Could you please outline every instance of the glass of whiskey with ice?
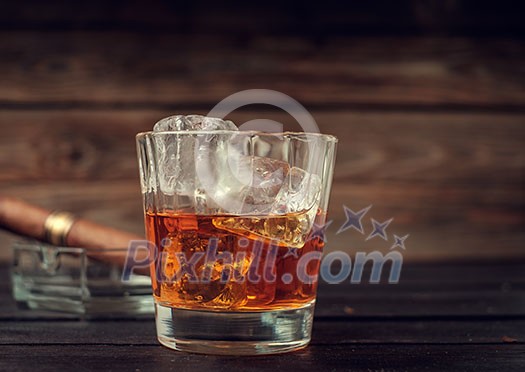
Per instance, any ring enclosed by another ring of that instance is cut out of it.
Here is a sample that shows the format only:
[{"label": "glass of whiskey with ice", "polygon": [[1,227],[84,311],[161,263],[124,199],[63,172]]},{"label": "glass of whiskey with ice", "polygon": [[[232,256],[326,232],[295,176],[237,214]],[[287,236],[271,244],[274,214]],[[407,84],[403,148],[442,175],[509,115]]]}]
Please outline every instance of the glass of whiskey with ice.
[{"label": "glass of whiskey with ice", "polygon": [[174,349],[200,353],[242,355],[266,354],[292,351],[306,346],[310,340],[319,268],[324,242],[323,233],[333,172],[337,139],[333,136],[314,133],[269,133],[238,130],[232,122],[191,115],[170,117],[157,122],[153,131],[137,134],[137,146],[145,215],[145,223],[151,262],[150,269],[155,303],[157,335],[161,344]]}]

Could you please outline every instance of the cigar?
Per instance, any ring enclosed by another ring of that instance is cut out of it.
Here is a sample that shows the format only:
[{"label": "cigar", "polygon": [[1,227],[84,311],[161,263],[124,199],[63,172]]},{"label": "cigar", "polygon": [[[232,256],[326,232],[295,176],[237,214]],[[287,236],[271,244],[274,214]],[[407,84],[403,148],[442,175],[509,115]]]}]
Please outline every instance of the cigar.
[{"label": "cigar", "polygon": [[[126,259],[126,253],[121,250],[115,252],[114,248],[127,248],[132,240],[144,241],[144,237],[105,226],[80,218],[73,218],[70,214],[63,212],[53,212],[30,204],[15,198],[0,196],[0,228],[4,229],[22,236],[32,238],[55,245],[86,248],[87,257],[124,267]],[[62,233],[58,238],[49,233],[54,231],[59,233],[58,229],[62,229]],[[147,253],[142,250],[141,253],[144,257]],[[142,273],[148,271],[143,269]]]}]

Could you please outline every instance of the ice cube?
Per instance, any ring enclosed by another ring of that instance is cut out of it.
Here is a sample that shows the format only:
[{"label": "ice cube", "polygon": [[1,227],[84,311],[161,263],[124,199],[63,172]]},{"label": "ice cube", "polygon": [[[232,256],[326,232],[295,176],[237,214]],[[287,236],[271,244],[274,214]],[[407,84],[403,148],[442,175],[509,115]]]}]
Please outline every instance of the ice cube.
[{"label": "ice cube", "polygon": [[[306,236],[311,229],[319,204],[321,185],[320,178],[298,167],[291,167],[287,162],[266,156],[273,154],[279,156],[281,147],[256,136],[216,133],[195,133],[190,136],[184,135],[184,131],[196,131],[237,130],[236,126],[230,121],[196,115],[178,115],[163,119],[154,125],[154,131],[173,131],[168,134],[156,137],[159,163],[158,171],[160,188],[165,195],[177,195],[178,201],[187,200],[188,207],[193,207],[197,214],[216,214],[239,215],[243,218],[226,219],[215,227],[246,236],[257,236],[277,240],[279,244],[299,248],[303,246]],[[273,217],[261,225],[257,220],[265,216]],[[275,153],[269,150],[275,148]]]},{"label": "ice cube", "polygon": [[[224,156],[209,156],[204,150],[198,153],[197,170],[198,180],[201,186],[199,190],[199,205],[202,206],[202,193],[206,193],[206,208],[228,214],[265,214],[269,213],[276,197],[281,189],[289,168],[288,163],[268,158],[235,154],[231,156],[232,152],[224,151]],[[222,150],[214,149],[215,154]]]},{"label": "ice cube", "polygon": [[196,148],[200,142],[210,143],[208,136],[188,138],[184,133],[186,131],[204,131],[227,130],[238,131],[237,127],[231,121],[197,115],[175,115],[163,119],[157,122],[154,126],[153,131],[157,132],[162,131],[173,131],[173,133],[155,137],[155,142],[157,153],[159,186],[162,192],[166,195],[190,196],[187,203],[191,204],[191,201],[194,197],[193,193],[195,189],[195,176]]},{"label": "ice cube", "polygon": [[175,115],[163,119],[157,122],[154,126],[153,131],[184,131],[229,130],[237,131],[238,129],[235,124],[231,121],[218,118],[208,117],[200,115]]},{"label": "ice cube", "polygon": [[204,306],[212,308],[223,309],[229,309],[243,306],[247,301],[246,289],[247,283],[245,282],[228,282],[217,296],[210,301],[203,304]]},{"label": "ice cube", "polygon": [[279,246],[298,248],[302,248],[312,227],[315,214],[312,215],[311,211],[305,211],[296,213],[290,213],[283,215],[251,216],[238,216],[218,217],[213,219],[213,223],[216,228],[224,230],[253,239],[266,240],[270,243]]},{"label": "ice cube", "polygon": [[264,157],[250,156],[241,156],[237,158],[238,162],[238,174],[241,174],[242,185],[236,194],[238,200],[243,202],[238,214],[266,214],[271,212],[271,208],[285,181],[287,173],[289,172],[289,166],[287,162]]},{"label": "ice cube", "polygon": [[193,165],[193,145],[191,141],[184,141],[178,134],[171,134],[167,135],[154,137],[157,161],[157,174],[160,188],[163,194],[168,195],[186,195],[192,192],[194,184],[195,173]]},{"label": "ice cube", "polygon": [[321,183],[320,179],[317,175],[309,173],[298,167],[292,167],[288,172],[276,198],[272,206],[271,213],[280,214],[314,210],[314,216],[318,209],[313,207],[319,203],[319,196],[321,189]]},{"label": "ice cube", "polygon": [[[254,187],[253,185],[244,190],[240,190],[238,195],[243,197],[244,205],[244,212],[242,216],[234,216],[214,218],[213,222],[215,227],[251,238],[259,237],[274,241],[277,245],[298,248],[302,248],[312,227],[318,209],[321,184],[319,177],[296,167],[287,169],[279,161],[266,158],[261,158],[256,163],[270,174],[269,178],[277,174],[273,182],[262,177],[263,182],[268,182],[270,186]],[[261,176],[264,172],[260,170],[256,171],[257,166],[253,166],[253,173],[257,175],[252,179],[260,183]]]},{"label": "ice cube", "polygon": [[[208,302],[203,303],[204,306],[214,308],[233,308],[243,306],[247,301],[247,281],[245,277],[250,267],[253,258],[249,255],[245,255],[242,259],[235,258],[235,262],[231,264],[227,264],[219,262],[215,262],[211,277],[211,283],[218,282],[224,283],[218,295]],[[226,283],[223,281],[225,272],[229,277]]]}]

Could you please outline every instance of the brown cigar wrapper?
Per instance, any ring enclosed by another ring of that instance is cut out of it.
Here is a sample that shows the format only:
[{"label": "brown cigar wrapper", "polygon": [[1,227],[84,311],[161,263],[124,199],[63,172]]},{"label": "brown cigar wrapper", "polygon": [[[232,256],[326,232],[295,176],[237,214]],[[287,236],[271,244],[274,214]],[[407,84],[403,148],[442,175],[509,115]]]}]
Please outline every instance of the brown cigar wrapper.
[{"label": "brown cigar wrapper", "polygon": [[[111,249],[116,248],[127,248],[131,240],[144,240],[144,237],[101,225],[81,218],[75,220],[66,239],[67,246],[85,248],[89,257],[98,260],[118,265],[123,267],[127,256],[121,252],[112,252]],[[21,200],[14,198],[0,196],[0,227],[20,235],[37,239],[41,241],[45,241],[45,235],[44,224],[51,211],[29,204]],[[140,260],[146,256],[146,252],[142,249],[137,252],[143,255],[136,258]],[[144,273],[148,272],[147,269],[141,269],[137,272]]]}]

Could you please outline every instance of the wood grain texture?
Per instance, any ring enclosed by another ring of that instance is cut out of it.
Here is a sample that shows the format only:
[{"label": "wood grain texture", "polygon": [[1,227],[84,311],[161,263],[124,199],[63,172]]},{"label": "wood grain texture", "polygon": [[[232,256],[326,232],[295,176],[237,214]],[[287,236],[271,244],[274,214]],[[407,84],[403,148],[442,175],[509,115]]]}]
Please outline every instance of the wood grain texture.
[{"label": "wood grain texture", "polygon": [[[2,346],[3,357],[0,361],[0,368],[7,369],[13,366],[22,371],[31,370],[36,363],[41,371],[51,371],[73,369],[84,371],[110,369],[115,371],[144,370],[188,371],[203,370],[230,371],[235,368],[250,371],[272,371],[284,369],[347,371],[387,370],[392,371],[421,371],[422,367],[430,371],[456,370],[467,371],[480,370],[480,365],[487,371],[519,371],[525,362],[525,344],[509,345],[502,344],[481,346],[476,344],[450,345],[346,345],[313,345],[303,350],[278,356],[233,357],[198,355],[176,352],[160,346],[118,345],[74,345],[70,346],[42,345],[25,345],[24,351],[31,354],[30,360],[26,354],[20,352],[20,345]],[[67,353],[66,359],[62,353]]]},{"label": "wood grain texture", "polygon": [[[342,317],[334,307],[341,303],[354,305],[357,295],[346,285],[321,286],[319,293],[311,345],[301,351],[275,356],[245,357],[198,355],[176,352],[160,346],[155,339],[155,327],[152,319],[138,320],[122,319],[82,321],[60,318],[47,318],[36,312],[14,311],[7,280],[7,267],[0,265],[0,364],[2,370],[34,370],[34,363],[38,363],[41,371],[73,368],[81,370],[204,370],[217,369],[268,370],[298,368],[328,370],[364,370],[420,371],[422,366],[427,370],[520,370],[524,361],[524,304],[518,296],[516,303],[512,299],[513,286],[522,283],[524,279],[521,262],[465,262],[461,264],[441,264],[433,263],[409,265],[406,270],[407,296],[389,297],[406,282],[390,288],[381,285],[374,288],[383,294],[376,297],[373,292],[359,300],[367,313],[356,317]],[[479,303],[486,300],[486,295],[495,292],[489,288],[496,283],[508,284],[500,292],[517,313],[510,314],[492,297],[486,304],[494,309],[481,318],[478,313]],[[411,309],[426,303],[426,315],[407,317]],[[375,312],[378,306],[399,310],[387,318]],[[420,297],[421,290],[429,290],[427,297]],[[366,285],[361,289],[363,294],[372,288]],[[476,287],[464,292],[465,285]],[[516,293],[523,295],[523,285]],[[444,297],[454,300],[443,302]],[[484,280],[476,281],[482,274]]]},{"label": "wood grain texture", "polygon": [[[214,5],[204,11],[196,4],[178,7],[161,1],[148,6],[95,1],[76,4],[79,11],[61,3],[25,8],[6,4],[0,16],[0,130],[0,191],[51,208],[63,208],[99,222],[138,233],[143,232],[134,141],[135,133],[149,129],[156,120],[173,113],[208,112],[220,99],[239,90],[251,88],[275,89],[291,95],[312,111],[322,131],[338,136],[340,140],[332,199],[328,249],[370,250],[390,248],[393,234],[410,234],[406,260],[476,257],[523,257],[525,215],[524,211],[525,71],[522,64],[525,54],[520,25],[506,5],[489,12],[486,3],[455,2],[448,5],[405,1],[394,6],[385,1],[369,19],[370,5],[350,5],[318,11],[308,5],[284,5],[283,13],[271,19],[269,33],[263,26],[266,12],[281,5],[274,3],[237,24],[219,16],[233,5]],[[395,217],[389,229],[390,241],[370,240],[353,230],[337,235],[336,230],[344,222],[343,205],[356,209],[374,205],[366,221],[366,233],[371,232],[370,216],[379,221]],[[284,123],[286,129],[298,129],[287,115],[258,107],[234,113],[230,118],[238,123],[265,116]],[[0,243],[6,248],[12,238],[2,233]],[[311,31],[297,27],[310,18]],[[0,250],[0,259],[9,258],[8,248]],[[245,33],[233,32],[246,23],[250,24]],[[362,27],[362,34],[351,31]],[[212,9],[220,11],[214,19]]]},{"label": "wood grain texture", "polygon": [[[334,234],[344,221],[343,204],[355,210],[374,204],[369,216],[379,221],[394,217],[390,230],[396,234],[410,234],[406,258],[425,259],[474,256],[478,257],[519,256],[523,253],[525,151],[522,145],[525,139],[524,114],[485,114],[404,112],[314,111],[314,116],[323,132],[335,134],[340,140],[330,210],[334,222],[328,230],[328,249],[389,249],[390,243],[375,239],[365,243],[364,236],[353,230],[338,235]],[[65,110],[0,110],[0,125],[4,134],[0,139],[1,193],[20,197],[48,208],[61,208],[115,227],[138,233],[143,232],[134,137],[137,132],[149,129],[155,121],[170,113],[162,110],[114,110],[95,111]],[[257,118],[269,118],[282,122],[287,129],[298,129],[289,116],[273,112],[239,112],[230,117],[238,123]],[[371,231],[370,219],[366,219],[366,233]],[[5,233],[2,237],[3,246],[8,244]],[[3,250],[2,257],[8,258],[7,250]]]},{"label": "wood grain texture", "polygon": [[[143,222],[133,135],[150,128],[157,119],[175,113],[206,113],[221,99],[242,89],[267,88],[290,94],[312,112],[322,131],[336,135],[340,140],[330,211],[327,251],[341,250],[353,257],[356,251],[389,253],[395,235],[409,234],[400,284],[320,285],[311,346],[295,353],[253,358],[223,357],[179,353],[162,347],[156,342],[153,320],[127,318],[80,321],[73,315],[19,310],[11,297],[7,268],[13,236],[0,232],[0,370],[109,370],[332,370],[382,371],[461,370],[521,371],[525,363],[524,253],[525,187],[525,27],[522,4],[505,1],[422,1],[416,0],[352,2],[329,0],[322,3],[268,0],[261,4],[203,1],[177,3],[164,0],[109,1],[95,0],[66,1],[0,2],[0,193],[19,197],[48,208],[65,209],[107,225],[142,234]],[[230,116],[237,123],[263,117],[283,122],[285,129],[299,130],[288,115],[256,106]],[[336,233],[344,221],[343,204],[355,210],[373,205],[364,221],[365,234],[352,230]],[[370,217],[382,222],[393,217],[387,240],[365,238],[372,230]]]},{"label": "wood grain texture", "polygon": [[[322,319],[315,319],[311,345],[320,345],[337,344],[342,345],[371,344],[477,344],[499,344],[503,335],[517,339],[520,344],[525,344],[525,320],[470,321],[466,320],[396,320],[384,321],[362,320],[329,321]],[[0,336],[0,345],[25,345],[29,343],[36,345],[126,345],[157,346],[156,331],[153,319],[140,321],[115,320],[111,321],[92,321],[88,322],[53,320],[47,322],[37,321],[16,322],[8,321],[0,321],[0,329],[4,330]],[[35,337],[31,340],[32,335],[47,334],[51,325],[55,331],[46,338]]]},{"label": "wood grain texture", "polygon": [[0,104],[9,106],[16,103],[74,105],[107,105],[124,104],[129,106],[159,104],[179,107],[187,103],[212,105],[231,94],[244,89],[259,88],[274,89],[290,95],[304,104],[327,105],[377,105],[487,107],[521,109],[525,101],[523,60],[525,56],[525,46],[519,39],[386,37],[356,38],[335,35],[324,38],[253,36],[240,41],[219,35],[180,35],[118,31],[110,32],[60,32],[2,31],[0,37],[2,84],[0,88]]},{"label": "wood grain texture", "polygon": [[[418,322],[433,332],[439,332],[430,323],[452,321],[459,327],[459,322],[512,321],[522,319],[525,315],[525,304],[522,299],[525,294],[525,259],[504,260],[498,259],[472,261],[470,257],[467,261],[453,263],[447,262],[408,262],[403,267],[399,284],[387,284],[388,268],[384,269],[381,282],[377,284],[367,283],[370,276],[370,266],[365,267],[362,283],[351,285],[349,278],[338,284],[329,284],[321,279],[317,294],[316,321],[342,322],[349,321],[353,330],[359,322]],[[18,308],[12,298],[6,298],[0,304],[0,321],[71,321],[78,320],[78,315],[65,313],[56,313],[23,309]],[[11,288],[6,265],[0,266],[0,293],[8,294]],[[126,314],[119,317],[119,321],[147,320],[153,317]],[[114,316],[97,314],[93,317],[97,321],[116,321]],[[422,341],[425,336],[420,334],[418,339]]]},{"label": "wood grain texture", "polygon": [[[321,132],[336,135],[339,139],[335,177],[336,182],[390,184],[412,182],[436,187],[445,186],[475,186],[481,182],[487,185],[522,186],[524,182],[525,150],[522,145],[525,140],[525,114],[456,113],[452,112],[427,113],[398,111],[394,112],[338,110],[318,111],[312,110]],[[0,181],[61,180],[136,180],[138,175],[135,144],[135,133],[150,130],[157,120],[171,114],[166,110],[5,110],[0,110],[0,126],[3,135],[0,139],[1,167]],[[248,120],[266,118],[281,122],[285,130],[301,130],[290,116],[276,112],[251,111],[235,113],[228,117],[240,125]],[[192,108],[181,108],[179,112],[194,112]],[[196,113],[205,114],[210,109],[202,108]]]}]

